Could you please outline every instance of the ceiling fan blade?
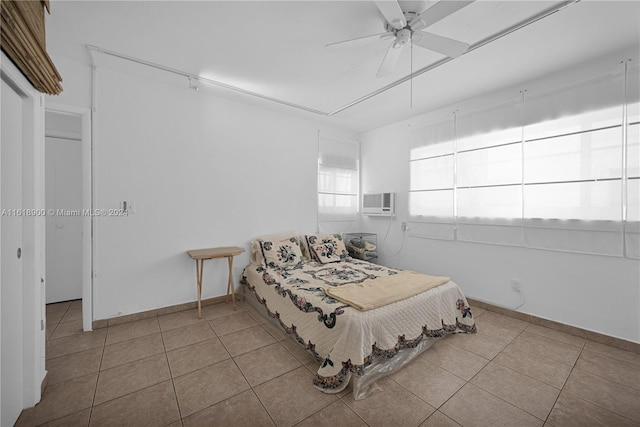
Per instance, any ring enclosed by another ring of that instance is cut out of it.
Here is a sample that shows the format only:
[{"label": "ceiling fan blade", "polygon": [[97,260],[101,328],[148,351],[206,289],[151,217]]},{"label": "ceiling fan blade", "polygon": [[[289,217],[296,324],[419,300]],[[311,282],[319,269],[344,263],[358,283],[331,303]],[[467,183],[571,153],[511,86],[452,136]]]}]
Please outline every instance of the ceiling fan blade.
[{"label": "ceiling fan blade", "polygon": [[345,48],[354,48],[362,46],[376,41],[381,40],[389,39],[394,37],[394,33],[390,32],[383,32],[385,33],[380,33],[348,40],[332,43],[330,43],[325,46],[328,50],[333,51],[339,50]]},{"label": "ceiling fan blade", "polygon": [[394,41],[389,47],[375,77],[384,77],[392,73],[399,58],[402,50],[403,45],[399,45]]},{"label": "ceiling fan blade", "polygon": [[387,0],[383,0],[381,1],[374,1],[374,2],[380,11],[383,16],[390,25],[397,30],[401,29],[405,27],[407,23],[402,10],[400,6],[396,0],[391,1]]},{"label": "ceiling fan blade", "polygon": [[409,25],[412,30],[415,31],[425,28],[439,21],[474,2],[474,0],[469,1],[453,0],[440,0],[432,6],[419,15],[412,19]]},{"label": "ceiling fan blade", "polygon": [[412,42],[416,45],[445,55],[452,58],[458,57],[467,51],[470,45],[466,43],[456,40],[426,32],[414,32],[412,38]]}]

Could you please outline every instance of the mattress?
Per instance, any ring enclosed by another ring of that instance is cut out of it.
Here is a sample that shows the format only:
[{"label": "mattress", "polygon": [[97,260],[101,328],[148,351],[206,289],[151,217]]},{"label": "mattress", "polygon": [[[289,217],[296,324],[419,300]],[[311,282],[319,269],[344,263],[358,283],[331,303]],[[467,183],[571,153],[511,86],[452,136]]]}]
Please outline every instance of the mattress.
[{"label": "mattress", "polygon": [[462,291],[454,282],[450,281],[421,293],[381,307],[365,311],[360,311],[327,295],[325,288],[356,284],[398,274],[399,270],[389,268],[348,257],[340,262],[323,263],[312,261],[298,263],[294,266],[280,267],[254,263],[245,268],[242,281],[246,288],[246,298],[265,308],[267,314],[277,322],[282,329],[314,356],[320,364],[313,381],[314,386],[327,393],[337,393],[347,386],[352,376],[364,377],[374,364],[387,360],[391,361],[406,349],[426,349],[428,340],[453,333],[476,333],[476,327],[467,301]]}]

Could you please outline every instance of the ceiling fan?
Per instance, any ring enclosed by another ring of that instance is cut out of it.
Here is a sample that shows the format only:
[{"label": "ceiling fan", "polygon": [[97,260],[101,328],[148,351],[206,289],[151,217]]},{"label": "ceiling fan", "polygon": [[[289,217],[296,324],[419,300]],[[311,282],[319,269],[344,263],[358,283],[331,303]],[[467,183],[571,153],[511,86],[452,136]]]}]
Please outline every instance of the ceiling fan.
[{"label": "ceiling fan", "polygon": [[460,56],[468,49],[470,45],[460,41],[430,33],[421,30],[439,21],[472,3],[474,1],[450,0],[439,0],[432,6],[420,13],[411,10],[403,11],[397,0],[374,1],[385,21],[384,26],[385,32],[334,43],[326,44],[327,49],[354,48],[362,45],[381,40],[392,40],[376,75],[378,77],[383,77],[392,73],[399,58],[403,47],[410,43],[417,46],[434,51],[453,58]]}]

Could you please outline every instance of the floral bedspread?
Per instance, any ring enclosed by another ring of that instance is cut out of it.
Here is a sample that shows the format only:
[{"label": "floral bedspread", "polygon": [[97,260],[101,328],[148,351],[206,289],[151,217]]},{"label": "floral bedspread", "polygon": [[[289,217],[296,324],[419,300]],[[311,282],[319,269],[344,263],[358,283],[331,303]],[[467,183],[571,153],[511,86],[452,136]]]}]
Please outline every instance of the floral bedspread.
[{"label": "floral bedspread", "polygon": [[314,385],[326,392],[338,392],[347,387],[351,374],[362,375],[375,358],[391,359],[400,349],[413,347],[426,337],[440,337],[449,333],[460,332],[475,333],[476,329],[468,303],[459,287],[451,281],[410,298],[368,311],[360,311],[325,295],[324,288],[359,283],[383,276],[396,275],[399,271],[363,261],[349,258],[345,261],[324,264],[316,262],[307,262],[286,268],[267,268],[262,265],[251,264],[245,269],[242,281],[248,289],[247,298],[255,298],[266,307],[269,315],[277,319],[284,330],[311,352],[320,363],[320,367],[314,379]]}]

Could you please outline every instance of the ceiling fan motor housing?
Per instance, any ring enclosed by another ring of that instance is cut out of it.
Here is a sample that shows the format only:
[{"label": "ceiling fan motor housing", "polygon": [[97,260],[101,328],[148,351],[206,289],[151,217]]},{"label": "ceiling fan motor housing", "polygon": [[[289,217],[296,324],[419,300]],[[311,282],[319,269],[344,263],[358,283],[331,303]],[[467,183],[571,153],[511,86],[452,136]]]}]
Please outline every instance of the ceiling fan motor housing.
[{"label": "ceiling fan motor housing", "polygon": [[399,0],[394,1],[384,0],[373,0],[379,11],[385,28],[385,33],[366,36],[327,45],[327,47],[342,46],[356,46],[370,41],[387,40],[393,37],[393,42],[389,45],[376,75],[378,78],[390,75],[399,59],[404,46],[414,44],[422,48],[427,49],[451,58],[457,57],[468,51],[469,44],[432,33],[420,31],[474,2],[476,0],[460,0],[436,1],[428,7],[426,6],[432,2]]},{"label": "ceiling fan motor housing", "polygon": [[411,30],[407,28],[403,28],[403,29],[397,31],[396,34],[396,39],[394,44],[394,48],[398,48],[403,46],[407,44],[411,41],[411,36],[412,32]]},{"label": "ceiling fan motor housing", "polygon": [[411,30],[410,22],[419,14],[413,11],[404,11],[403,14],[405,18],[406,23],[404,27],[399,29],[391,23],[387,22],[383,15],[382,19],[384,26],[385,31],[390,32],[394,32],[401,31],[405,29]]}]

